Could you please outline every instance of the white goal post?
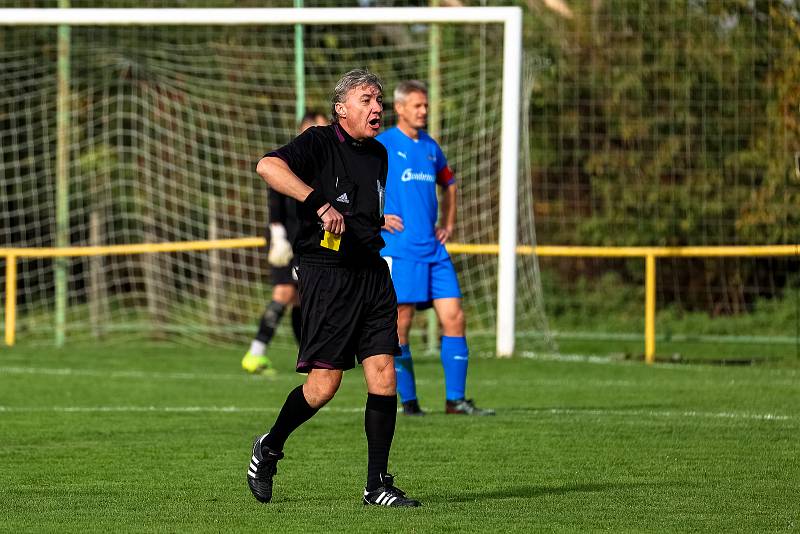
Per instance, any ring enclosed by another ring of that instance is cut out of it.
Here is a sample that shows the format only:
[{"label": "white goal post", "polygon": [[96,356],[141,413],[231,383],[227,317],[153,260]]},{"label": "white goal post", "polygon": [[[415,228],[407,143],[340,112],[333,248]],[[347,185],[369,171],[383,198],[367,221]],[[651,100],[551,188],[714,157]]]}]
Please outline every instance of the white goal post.
[{"label": "white goal post", "polygon": [[517,217],[522,41],[522,10],[517,7],[455,7],[451,8],[315,8],[179,9],[0,9],[0,25],[36,26],[49,25],[88,26],[96,25],[139,26],[172,25],[285,25],[293,24],[314,25],[397,23],[471,23],[475,24],[494,23],[503,25],[502,113],[500,171],[499,214],[499,252],[497,278],[496,352],[498,356],[510,356],[514,350],[515,328]]}]

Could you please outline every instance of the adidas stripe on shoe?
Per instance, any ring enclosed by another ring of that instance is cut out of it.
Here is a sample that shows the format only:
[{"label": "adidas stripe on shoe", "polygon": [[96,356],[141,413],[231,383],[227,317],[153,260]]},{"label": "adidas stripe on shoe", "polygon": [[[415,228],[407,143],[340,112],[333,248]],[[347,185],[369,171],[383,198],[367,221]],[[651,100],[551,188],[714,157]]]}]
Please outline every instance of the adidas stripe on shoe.
[{"label": "adidas stripe on shoe", "polygon": [[284,457],[283,453],[278,451],[274,451],[261,444],[267,435],[266,433],[255,440],[251,457],[247,472],[247,477],[248,485],[253,495],[259,502],[268,503],[272,499],[273,478],[277,471],[277,462]]},{"label": "adidas stripe on shoe", "polygon": [[393,475],[387,473],[381,475],[381,486],[373,491],[368,492],[365,488],[363,498],[363,504],[368,505],[398,507],[416,507],[421,506],[421,502],[406,497],[404,492],[393,485]]}]

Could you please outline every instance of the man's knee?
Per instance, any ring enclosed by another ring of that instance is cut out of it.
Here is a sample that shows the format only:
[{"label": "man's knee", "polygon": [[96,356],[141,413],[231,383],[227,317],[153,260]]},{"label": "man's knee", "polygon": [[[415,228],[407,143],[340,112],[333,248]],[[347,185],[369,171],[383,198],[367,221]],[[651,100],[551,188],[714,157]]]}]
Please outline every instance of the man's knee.
[{"label": "man's knee", "polygon": [[407,326],[410,325],[414,315],[414,305],[402,304],[398,306],[398,324],[402,324]]},{"label": "man's knee", "polygon": [[439,317],[442,324],[442,327],[445,335],[454,336],[460,336],[464,335],[465,327],[465,316],[463,310],[459,304],[455,306],[451,306],[441,312]]},{"label": "man's knee", "polygon": [[398,323],[397,321],[398,334],[401,344],[406,344],[408,336],[411,326],[414,314],[414,305],[398,305]]},{"label": "man's knee", "polygon": [[364,368],[368,391],[370,393],[387,396],[396,394],[396,376],[394,366],[394,358],[389,355],[378,355],[364,360]]},{"label": "man's knee", "polygon": [[335,395],[341,382],[342,371],[315,370],[311,371],[303,387],[303,393],[309,405],[314,408],[320,408],[329,402]]},{"label": "man's knee", "polygon": [[272,298],[275,301],[285,305],[291,305],[295,299],[296,290],[294,286],[290,284],[278,284],[273,287]]}]

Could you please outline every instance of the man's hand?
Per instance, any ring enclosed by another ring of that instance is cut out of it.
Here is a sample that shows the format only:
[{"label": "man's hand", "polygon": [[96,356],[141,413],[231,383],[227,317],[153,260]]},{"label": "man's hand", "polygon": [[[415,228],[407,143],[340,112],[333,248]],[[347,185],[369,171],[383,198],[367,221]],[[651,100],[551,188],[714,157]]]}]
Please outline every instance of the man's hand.
[{"label": "man's hand", "polygon": [[448,226],[446,227],[437,227],[435,231],[436,238],[441,244],[445,244],[453,232],[453,226]]},{"label": "man's hand", "polygon": [[283,225],[279,223],[274,223],[269,225],[270,235],[270,239],[268,257],[269,264],[278,267],[283,267],[289,264],[293,256],[292,248],[286,236],[286,231]]},{"label": "man's hand", "polygon": [[396,232],[402,232],[404,228],[402,218],[396,215],[384,214],[385,223],[382,227],[382,229],[386,230],[393,235]]},{"label": "man's hand", "polygon": [[317,214],[322,222],[323,229],[335,235],[340,235],[344,233],[345,227],[344,217],[334,208],[328,203],[326,203],[317,210]]}]

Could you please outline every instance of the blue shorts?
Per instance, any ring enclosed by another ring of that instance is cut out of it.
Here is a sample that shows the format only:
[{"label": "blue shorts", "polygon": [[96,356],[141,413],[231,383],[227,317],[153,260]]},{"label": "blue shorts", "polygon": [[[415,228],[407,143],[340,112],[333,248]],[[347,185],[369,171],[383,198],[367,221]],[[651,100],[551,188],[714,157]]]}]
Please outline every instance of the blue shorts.
[{"label": "blue shorts", "polygon": [[389,266],[397,297],[398,304],[416,304],[418,309],[424,309],[430,306],[433,300],[447,298],[462,298],[455,269],[449,257],[437,262],[419,262],[401,258],[386,256],[384,258]]}]

